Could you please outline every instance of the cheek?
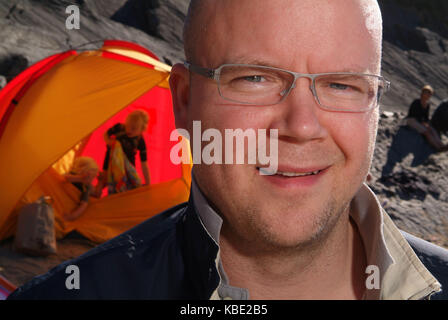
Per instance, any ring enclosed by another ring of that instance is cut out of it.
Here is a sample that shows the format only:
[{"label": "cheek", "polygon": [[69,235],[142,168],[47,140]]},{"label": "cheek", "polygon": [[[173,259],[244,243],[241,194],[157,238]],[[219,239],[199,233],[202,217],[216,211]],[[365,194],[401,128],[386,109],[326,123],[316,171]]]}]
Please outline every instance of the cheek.
[{"label": "cheek", "polygon": [[[196,98],[191,101],[189,116],[189,129],[191,146],[193,151],[196,142],[193,138],[193,121],[200,121],[202,134],[206,129],[216,129],[221,133],[222,141],[222,161],[225,162],[225,129],[252,129],[256,131],[259,128],[267,128],[269,123],[266,113],[258,107],[232,105],[231,102],[227,102],[220,97],[218,92],[210,88],[199,87],[199,85],[191,95]],[[211,165],[202,164],[198,165],[195,164],[195,177],[202,182],[205,194],[209,190],[228,190],[230,186],[236,186],[245,189],[250,185],[253,173],[246,165],[221,165],[217,164]],[[217,197],[216,192],[207,196],[215,203],[220,203],[221,200],[214,198],[222,198],[224,195]],[[205,140],[202,144],[202,149],[210,143]],[[234,156],[236,153],[234,143]]]},{"label": "cheek", "polygon": [[344,155],[347,163],[347,165],[352,165],[359,168],[363,171],[368,170],[371,160],[375,144],[378,119],[378,112],[377,109],[366,113],[358,114],[342,114],[338,115],[337,124],[332,126],[331,135],[335,143]]}]

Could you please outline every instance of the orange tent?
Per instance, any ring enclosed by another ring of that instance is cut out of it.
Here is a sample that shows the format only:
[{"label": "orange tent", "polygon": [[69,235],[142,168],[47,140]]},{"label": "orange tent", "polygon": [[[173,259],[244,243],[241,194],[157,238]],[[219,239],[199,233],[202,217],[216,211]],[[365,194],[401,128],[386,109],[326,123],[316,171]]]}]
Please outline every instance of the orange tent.
[{"label": "orange tent", "polygon": [[[187,200],[189,195],[191,165],[174,165],[169,158],[171,147],[178,143],[169,140],[170,133],[175,130],[171,98],[167,83],[170,67],[160,62],[154,54],[138,45],[121,41],[106,41],[100,50],[83,52],[69,51],[46,58],[27,69],[0,91],[0,240],[14,235],[18,211],[25,204],[36,200],[44,194],[52,198],[55,211],[56,233],[59,239],[74,229],[95,242],[103,242],[119,234],[161,211]],[[101,168],[106,148],[102,136],[107,129],[117,122],[123,122],[126,115],[134,109],[145,109],[150,116],[149,129],[144,135],[148,150],[148,162],[151,175],[151,185],[98,199],[91,199],[87,210],[80,218],[72,222],[65,221],[61,216],[75,207],[79,199],[79,191],[62,177],[68,171],[75,156],[82,155],[93,157]]]}]

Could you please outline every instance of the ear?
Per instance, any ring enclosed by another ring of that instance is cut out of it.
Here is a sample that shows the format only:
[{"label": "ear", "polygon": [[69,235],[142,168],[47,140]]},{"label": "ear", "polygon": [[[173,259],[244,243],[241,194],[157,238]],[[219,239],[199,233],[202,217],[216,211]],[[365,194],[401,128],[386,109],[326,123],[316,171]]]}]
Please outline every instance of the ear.
[{"label": "ear", "polygon": [[169,83],[172,96],[173,104],[173,110],[175,118],[175,122],[176,128],[181,129],[188,129],[188,117],[190,98],[190,76],[188,71],[183,64],[178,63],[174,65],[171,71],[170,76]]}]

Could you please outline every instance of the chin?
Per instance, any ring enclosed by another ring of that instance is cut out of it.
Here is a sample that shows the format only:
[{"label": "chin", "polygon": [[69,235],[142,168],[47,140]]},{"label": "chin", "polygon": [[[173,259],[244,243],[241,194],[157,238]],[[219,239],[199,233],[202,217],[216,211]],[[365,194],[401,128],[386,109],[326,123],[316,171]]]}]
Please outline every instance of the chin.
[{"label": "chin", "polygon": [[253,208],[245,211],[246,215],[239,217],[238,222],[240,236],[251,242],[256,242],[258,247],[264,247],[268,250],[296,250],[303,247],[307,247],[315,245],[327,236],[333,228],[343,211],[335,209],[334,203],[329,203],[328,206],[308,207],[298,204],[288,206],[290,207],[272,208],[258,208],[257,212]]}]

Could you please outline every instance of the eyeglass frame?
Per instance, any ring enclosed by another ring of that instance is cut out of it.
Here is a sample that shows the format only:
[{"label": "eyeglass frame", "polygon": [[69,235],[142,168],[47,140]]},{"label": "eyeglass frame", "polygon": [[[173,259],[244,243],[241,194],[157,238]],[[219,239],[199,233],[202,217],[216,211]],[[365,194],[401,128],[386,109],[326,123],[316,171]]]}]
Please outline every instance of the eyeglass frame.
[{"label": "eyeglass frame", "polygon": [[[390,81],[386,80],[383,76],[371,74],[352,72],[340,72],[318,73],[311,74],[295,72],[279,68],[261,65],[245,64],[223,64],[214,69],[207,68],[195,65],[188,62],[184,62],[184,66],[190,71],[194,72],[207,78],[213,79],[217,84],[219,94],[223,99],[241,104],[250,105],[273,105],[281,103],[295,87],[297,79],[302,78],[307,78],[311,80],[310,90],[312,91],[314,97],[320,108],[327,111],[360,113],[366,112],[374,109],[379,106],[379,102],[382,95],[390,89]],[[283,96],[278,102],[269,104],[250,103],[238,101],[224,97],[221,92],[219,79],[220,81],[221,70],[225,67],[231,67],[236,66],[253,67],[278,71],[284,72],[294,76],[294,79],[288,89]],[[334,108],[321,104],[315,88],[315,79],[321,76],[325,76],[327,75],[347,75],[370,76],[375,77],[383,83],[383,87],[379,86],[377,94],[376,103],[368,108],[360,110],[354,110]]]}]

